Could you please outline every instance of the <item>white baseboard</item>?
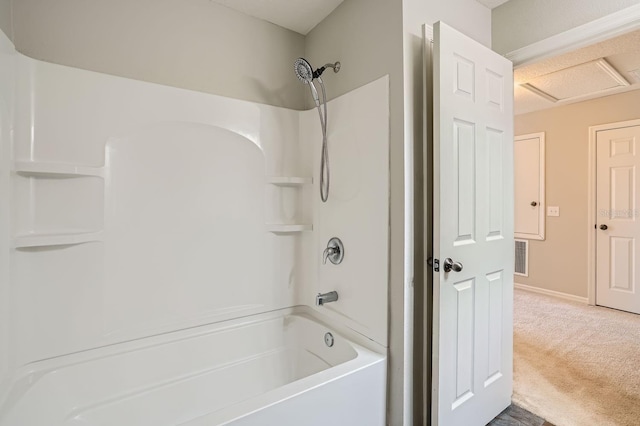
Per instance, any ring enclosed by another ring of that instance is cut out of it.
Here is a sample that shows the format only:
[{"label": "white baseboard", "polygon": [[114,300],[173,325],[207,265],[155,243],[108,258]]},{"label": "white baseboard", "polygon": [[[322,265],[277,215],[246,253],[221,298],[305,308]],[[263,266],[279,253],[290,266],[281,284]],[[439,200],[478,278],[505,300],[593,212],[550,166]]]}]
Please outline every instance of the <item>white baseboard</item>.
[{"label": "white baseboard", "polygon": [[588,297],[581,297],[561,292],[546,289],[527,285],[518,283],[514,283],[514,288],[523,290],[555,297],[563,299],[581,303],[588,304]]}]

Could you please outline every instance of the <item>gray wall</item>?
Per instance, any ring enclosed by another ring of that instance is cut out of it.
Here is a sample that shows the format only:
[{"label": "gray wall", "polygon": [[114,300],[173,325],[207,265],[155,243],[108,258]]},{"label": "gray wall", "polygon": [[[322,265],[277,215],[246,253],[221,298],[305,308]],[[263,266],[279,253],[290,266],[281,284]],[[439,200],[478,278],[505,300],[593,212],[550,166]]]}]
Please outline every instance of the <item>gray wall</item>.
[{"label": "gray wall", "polygon": [[12,38],[12,31],[13,33],[12,27],[11,4],[12,0],[0,0],[0,30],[4,32],[11,40]]},{"label": "gray wall", "polygon": [[[121,0],[99,1],[75,0],[13,0],[13,40],[18,51],[33,58],[74,67],[273,105],[299,109],[304,107],[305,92],[293,77],[292,66],[293,60],[304,53],[304,37],[292,31],[242,14],[207,0]],[[0,0],[0,24],[7,33],[6,12],[10,0]]]},{"label": "gray wall", "polygon": [[404,252],[404,199],[403,94],[402,0],[345,0],[338,8],[307,35],[306,54],[314,66],[338,60],[343,64],[339,74],[325,73],[329,98],[336,97],[387,74],[390,78],[390,231],[389,326],[390,358],[389,362],[388,425],[403,425],[403,341],[404,326],[403,315]]},{"label": "gray wall", "polygon": [[[343,66],[339,74],[325,73],[329,98],[336,97],[387,74],[390,76],[390,203],[389,360],[388,425],[421,424],[424,413],[423,383],[421,379],[424,338],[425,329],[417,327],[415,353],[411,342],[405,341],[405,326],[413,326],[414,288],[417,323],[422,323],[423,315],[430,315],[430,310],[424,310],[424,287],[422,269],[424,253],[422,245],[423,232],[422,163],[423,126],[422,91],[422,23],[432,24],[440,19],[487,46],[491,45],[491,11],[473,0],[454,0],[445,3],[439,0],[347,0],[307,35],[305,54],[314,66],[340,60]],[[405,206],[405,189],[412,190],[416,206]],[[416,162],[405,164],[405,153],[413,153]],[[405,187],[405,172],[414,174],[415,179]],[[405,240],[405,231],[415,236],[415,243]],[[415,223],[404,220],[415,213]],[[307,94],[307,106],[311,107],[311,97]],[[411,404],[412,389],[416,400]],[[415,255],[415,270],[412,259]]]},{"label": "gray wall", "polygon": [[492,10],[492,29],[493,49],[499,53],[504,54],[566,31],[636,4],[640,4],[640,0],[511,0]]}]

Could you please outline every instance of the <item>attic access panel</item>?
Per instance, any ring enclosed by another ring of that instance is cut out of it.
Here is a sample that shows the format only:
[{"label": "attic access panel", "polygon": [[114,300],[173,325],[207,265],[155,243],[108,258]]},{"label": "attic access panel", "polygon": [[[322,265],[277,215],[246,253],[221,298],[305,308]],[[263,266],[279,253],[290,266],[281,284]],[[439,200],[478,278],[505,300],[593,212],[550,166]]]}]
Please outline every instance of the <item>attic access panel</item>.
[{"label": "attic access panel", "polygon": [[554,101],[559,101],[572,99],[611,89],[618,87],[629,86],[629,82],[614,68],[603,58],[588,62],[551,73],[532,79],[522,86],[547,99]]}]

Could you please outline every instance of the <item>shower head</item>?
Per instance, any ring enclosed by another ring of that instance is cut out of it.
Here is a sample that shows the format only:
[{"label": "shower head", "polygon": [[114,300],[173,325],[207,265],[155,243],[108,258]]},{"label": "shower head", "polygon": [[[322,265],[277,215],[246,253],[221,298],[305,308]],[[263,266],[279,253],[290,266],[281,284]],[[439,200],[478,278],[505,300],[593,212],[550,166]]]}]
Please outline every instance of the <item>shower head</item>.
[{"label": "shower head", "polygon": [[294,71],[299,80],[305,83],[309,84],[312,80],[320,77],[324,71],[328,68],[332,68],[335,73],[339,72],[341,66],[340,62],[328,63],[314,71],[310,64],[306,59],[302,58],[297,58],[294,63]]},{"label": "shower head", "polygon": [[303,58],[297,58],[294,63],[294,71],[298,79],[303,83],[310,84],[314,76],[313,70],[311,66],[308,61]]}]

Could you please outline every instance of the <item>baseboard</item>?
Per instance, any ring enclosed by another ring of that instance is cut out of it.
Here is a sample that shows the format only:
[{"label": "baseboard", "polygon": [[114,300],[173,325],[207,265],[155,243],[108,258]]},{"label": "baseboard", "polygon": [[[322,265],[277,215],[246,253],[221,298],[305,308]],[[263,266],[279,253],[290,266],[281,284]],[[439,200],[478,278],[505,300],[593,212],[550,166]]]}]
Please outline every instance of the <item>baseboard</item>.
[{"label": "baseboard", "polygon": [[518,283],[514,283],[514,288],[523,290],[555,297],[567,300],[581,303],[588,304],[588,297],[581,297],[561,292],[546,289],[527,285]]}]

